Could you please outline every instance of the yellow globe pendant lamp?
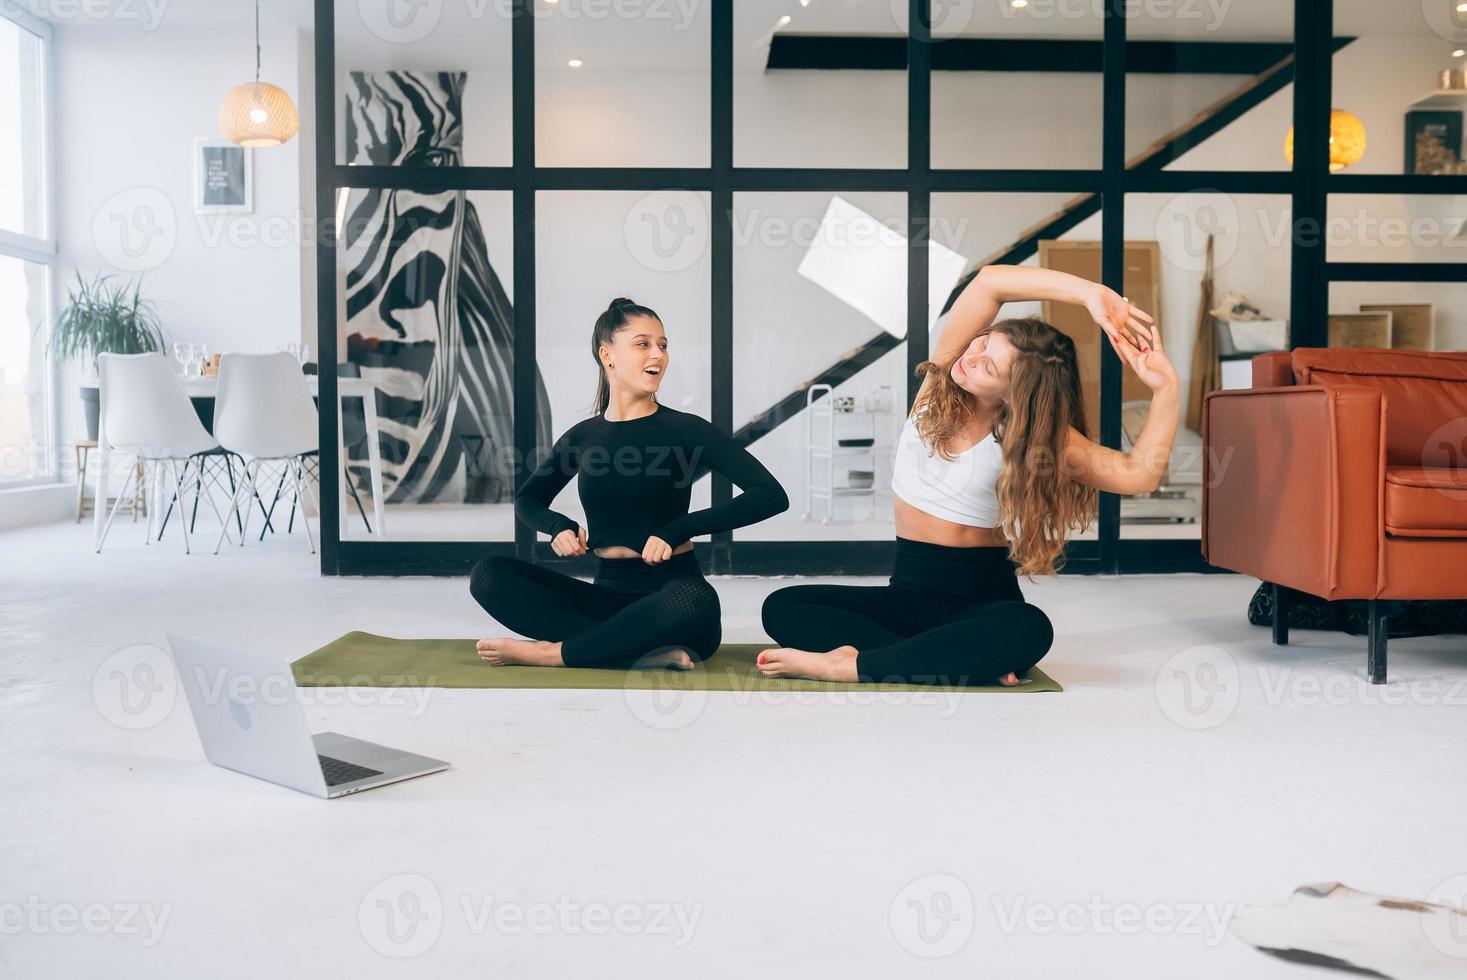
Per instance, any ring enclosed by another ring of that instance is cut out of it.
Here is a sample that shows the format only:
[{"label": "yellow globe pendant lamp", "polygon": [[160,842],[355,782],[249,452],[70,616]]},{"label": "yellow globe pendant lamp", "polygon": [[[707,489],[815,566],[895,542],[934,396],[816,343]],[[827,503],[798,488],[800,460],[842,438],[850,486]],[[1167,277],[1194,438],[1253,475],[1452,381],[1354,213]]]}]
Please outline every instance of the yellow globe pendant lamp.
[{"label": "yellow globe pendant lamp", "polygon": [[[1331,111],[1329,143],[1329,172],[1338,172],[1360,160],[1366,148],[1366,136],[1363,124],[1359,118],[1346,111],[1336,109]],[[1286,160],[1292,165],[1294,158],[1294,130],[1291,126],[1286,134],[1284,153]]]},{"label": "yellow globe pendant lamp", "polygon": [[219,123],[222,136],[243,147],[269,147],[281,145],[293,137],[299,128],[299,114],[289,95],[279,87],[259,80],[260,62],[259,2],[256,0],[255,21],[256,45],[256,69],[255,80],[234,87],[227,92],[219,108]]}]

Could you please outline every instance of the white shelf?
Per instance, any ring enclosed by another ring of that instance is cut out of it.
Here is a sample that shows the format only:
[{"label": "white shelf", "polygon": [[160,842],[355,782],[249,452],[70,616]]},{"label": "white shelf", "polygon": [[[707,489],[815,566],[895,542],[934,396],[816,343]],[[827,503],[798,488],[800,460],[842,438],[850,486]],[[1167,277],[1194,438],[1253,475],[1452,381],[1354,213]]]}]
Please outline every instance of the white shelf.
[{"label": "white shelf", "polygon": [[1467,90],[1450,90],[1438,90],[1426,94],[1413,101],[1409,106],[1409,110],[1428,109],[1462,109],[1467,108]]}]

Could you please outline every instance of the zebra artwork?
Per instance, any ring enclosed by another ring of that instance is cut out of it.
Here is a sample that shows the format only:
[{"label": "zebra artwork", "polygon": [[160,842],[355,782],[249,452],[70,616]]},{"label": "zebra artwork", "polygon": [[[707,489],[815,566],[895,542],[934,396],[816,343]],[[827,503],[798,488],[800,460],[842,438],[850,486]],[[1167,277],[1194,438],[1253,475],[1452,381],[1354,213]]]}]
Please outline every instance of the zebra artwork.
[{"label": "zebra artwork", "polygon": [[[464,191],[422,193],[408,190],[352,189],[345,192],[339,248],[345,275],[345,336],[348,360],[378,387],[384,497],[389,503],[482,502],[499,500],[513,493],[513,314],[510,302],[490,262],[479,217]],[[348,163],[418,167],[461,165],[463,72],[351,72],[347,83],[345,140]],[[548,400],[539,370],[535,371],[537,443],[548,444],[551,429]],[[362,441],[348,448],[349,472],[359,488],[367,487],[367,449]]]}]

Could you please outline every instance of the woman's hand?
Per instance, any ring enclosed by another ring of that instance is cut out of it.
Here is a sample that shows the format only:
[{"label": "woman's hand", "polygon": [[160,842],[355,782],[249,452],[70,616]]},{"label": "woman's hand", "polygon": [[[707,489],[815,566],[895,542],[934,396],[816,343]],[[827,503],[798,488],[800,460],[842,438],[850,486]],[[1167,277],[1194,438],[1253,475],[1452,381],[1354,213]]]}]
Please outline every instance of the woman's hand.
[{"label": "woman's hand", "polygon": [[578,557],[586,554],[588,550],[588,535],[585,527],[580,527],[575,530],[566,530],[561,532],[552,539],[551,546],[554,553],[561,557]]},{"label": "woman's hand", "polygon": [[1179,385],[1179,380],[1174,368],[1163,349],[1160,329],[1153,325],[1147,328],[1148,343],[1143,341],[1139,349],[1131,342],[1117,344],[1112,338],[1112,347],[1121,358],[1154,393],[1166,390],[1175,390]]},{"label": "woman's hand", "polygon": [[642,557],[645,563],[653,566],[671,558],[673,553],[673,547],[657,536],[649,536],[644,546]]},{"label": "woman's hand", "polygon": [[1085,302],[1086,309],[1114,344],[1129,343],[1137,349],[1149,345],[1151,327],[1154,323],[1153,317],[1131,304],[1113,290],[1098,283],[1092,285]]}]

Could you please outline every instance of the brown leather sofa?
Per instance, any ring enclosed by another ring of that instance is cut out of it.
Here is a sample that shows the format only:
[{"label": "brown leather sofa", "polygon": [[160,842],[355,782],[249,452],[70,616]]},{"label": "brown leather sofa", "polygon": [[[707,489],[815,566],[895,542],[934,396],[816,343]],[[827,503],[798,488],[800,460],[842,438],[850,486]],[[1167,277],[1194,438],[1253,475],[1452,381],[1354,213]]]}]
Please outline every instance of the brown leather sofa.
[{"label": "brown leather sofa", "polygon": [[1372,684],[1386,682],[1386,600],[1467,599],[1467,353],[1302,348],[1253,358],[1253,388],[1210,392],[1204,403],[1203,555],[1210,564],[1257,577],[1274,585],[1274,642],[1288,643],[1287,602],[1290,588],[1326,599],[1368,599],[1368,671]]}]

